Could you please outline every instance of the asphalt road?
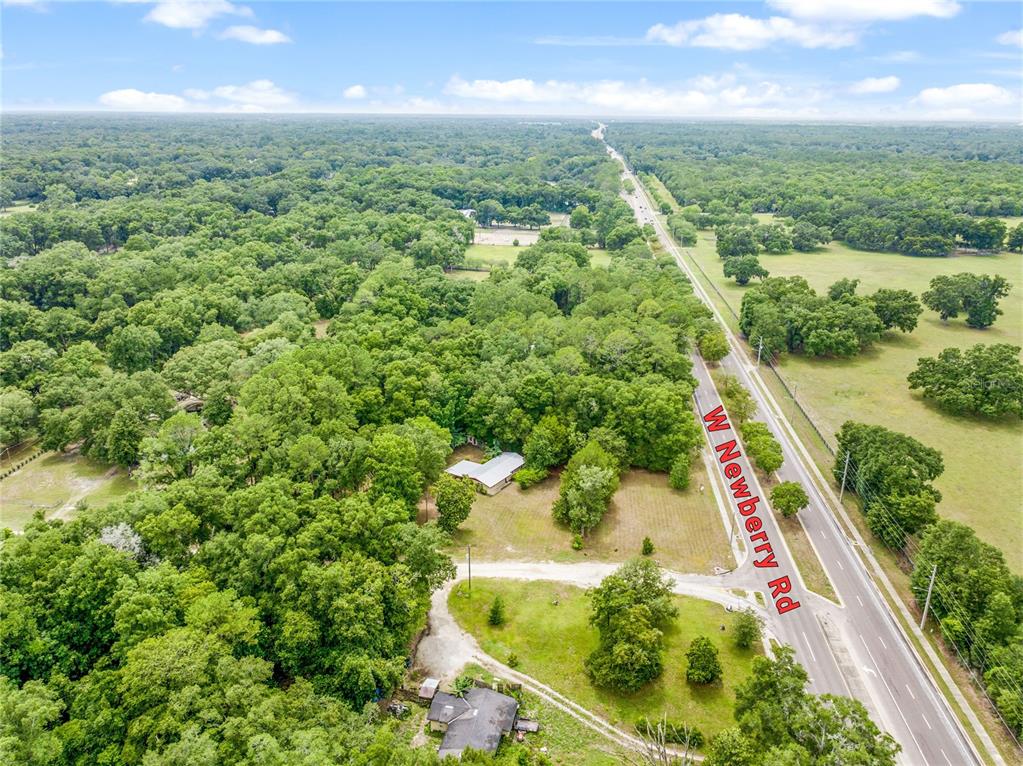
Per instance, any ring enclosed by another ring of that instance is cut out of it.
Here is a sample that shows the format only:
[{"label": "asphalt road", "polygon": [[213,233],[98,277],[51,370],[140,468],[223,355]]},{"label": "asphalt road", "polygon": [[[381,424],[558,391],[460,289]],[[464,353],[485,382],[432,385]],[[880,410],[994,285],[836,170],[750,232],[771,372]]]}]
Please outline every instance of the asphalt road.
[{"label": "asphalt road", "polygon": [[[783,448],[784,463],[777,475],[780,480],[800,482],[811,499],[799,517],[842,603],[838,605],[808,593],[801,582],[796,582],[796,568],[760,487],[752,488],[756,476],[743,455],[741,466],[752,492],[762,497],[759,514],[778,561],[778,569],[756,569],[766,595],[768,581],[783,573],[793,577],[793,592],[789,594],[802,605],[771,620],[778,636],[795,648],[798,661],[809,671],[812,691],[854,696],[868,706],[875,721],[902,745],[900,763],[924,766],[963,766],[982,762],[877,589],[835,517],[831,506],[812,478],[809,463],[800,450],[783,415],[771,400],[757,370],[752,366],[654,211],[654,206],[639,181],[610,146],[609,154],[623,164],[623,172],[637,188],[627,199],[641,223],[652,223],[662,244],[689,277],[698,296],[713,310],[728,338],[732,351],[721,363],[725,371],[736,376],[751,393],[759,406],[755,418],[766,423]],[[699,384],[695,396],[701,416],[722,402],[700,357],[694,357],[694,374]],[[734,437],[734,431],[705,431],[713,446]]]}]

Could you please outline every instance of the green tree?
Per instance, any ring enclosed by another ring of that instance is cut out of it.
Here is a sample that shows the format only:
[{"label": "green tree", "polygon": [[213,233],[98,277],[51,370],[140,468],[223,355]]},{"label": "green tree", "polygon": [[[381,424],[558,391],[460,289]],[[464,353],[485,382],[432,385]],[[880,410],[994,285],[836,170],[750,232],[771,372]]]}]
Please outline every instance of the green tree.
[{"label": "green tree", "polygon": [[488,613],[488,624],[492,626],[497,627],[504,625],[506,619],[504,602],[501,596],[497,595],[493,601]]},{"label": "green tree", "polygon": [[[716,250],[719,257],[723,259],[740,258],[746,256],[756,256],[760,248],[753,228],[730,225],[716,228]],[[729,273],[724,276],[731,276]]]},{"label": "green tree", "polygon": [[37,411],[30,395],[23,391],[16,389],[9,389],[0,393],[0,447],[10,447],[22,441],[33,429],[37,420]]},{"label": "green tree", "polygon": [[1006,344],[978,344],[964,351],[955,347],[945,349],[936,357],[925,357],[918,360],[917,368],[908,375],[909,389],[921,389],[926,398],[934,400],[942,409],[955,414],[975,414],[991,417],[1010,415],[1023,418],[1023,366],[1019,361],[1020,347]]},{"label": "green tree", "polygon": [[573,208],[570,217],[570,227],[573,229],[588,229],[592,224],[592,217],[588,208],[584,205],[580,204]]},{"label": "green tree", "polygon": [[645,536],[642,542],[641,550],[641,554],[645,556],[651,556],[654,552],[654,546],[649,536]]},{"label": "green tree", "polygon": [[769,272],[761,266],[757,257],[753,255],[727,257],[723,262],[723,272],[725,277],[734,277],[738,285],[747,285],[752,278],[764,279],[769,276]]},{"label": "green tree", "polygon": [[679,454],[673,461],[669,475],[669,483],[672,488],[681,491],[688,488],[690,481],[691,457],[688,452]]},{"label": "green tree", "polygon": [[759,617],[749,608],[735,614],[732,628],[734,644],[741,649],[749,649],[762,638],[762,623]]},{"label": "green tree", "polygon": [[1007,249],[1014,252],[1023,252],[1023,221],[1011,229],[1008,233],[1006,244]]},{"label": "green tree", "polygon": [[599,523],[618,485],[618,463],[598,442],[591,440],[571,458],[561,476],[560,496],[552,507],[555,520],[568,525],[574,532],[584,534]]},{"label": "green tree", "polygon": [[150,368],[156,363],[163,342],[158,332],[152,328],[134,325],[127,325],[114,331],[108,340],[107,349],[111,367],[131,373]]},{"label": "green tree", "polygon": [[773,488],[770,495],[771,503],[784,517],[788,518],[794,516],[800,511],[806,508],[809,503],[809,499],[804,489],[798,482],[787,481],[780,483]]},{"label": "green tree", "polygon": [[704,360],[712,364],[716,363],[725,357],[729,352],[729,348],[727,340],[723,331],[719,330],[713,330],[703,334],[699,339],[698,346],[700,353]]},{"label": "green tree", "polygon": [[904,332],[911,332],[915,329],[919,316],[923,310],[919,300],[914,294],[907,290],[881,288],[870,297],[874,312],[880,321],[885,330],[896,328]]},{"label": "green tree", "polygon": [[657,565],[649,559],[637,559],[626,564],[607,577],[591,593],[590,623],[600,632],[599,645],[586,660],[587,672],[595,684],[625,691],[634,691],[662,673],[663,629],[678,613],[672,602],[669,582],[663,578]]},{"label": "green tree", "polygon": [[703,636],[697,636],[691,643],[686,653],[687,662],[686,671],[686,678],[690,683],[705,684],[713,683],[721,678],[722,670],[718,657],[718,650],[709,639]]},{"label": "green tree", "polygon": [[463,477],[459,479],[444,472],[438,479],[434,485],[434,493],[436,506],[438,514],[438,526],[450,534],[454,533],[457,529],[468,517],[476,496],[475,488],[471,481]]}]

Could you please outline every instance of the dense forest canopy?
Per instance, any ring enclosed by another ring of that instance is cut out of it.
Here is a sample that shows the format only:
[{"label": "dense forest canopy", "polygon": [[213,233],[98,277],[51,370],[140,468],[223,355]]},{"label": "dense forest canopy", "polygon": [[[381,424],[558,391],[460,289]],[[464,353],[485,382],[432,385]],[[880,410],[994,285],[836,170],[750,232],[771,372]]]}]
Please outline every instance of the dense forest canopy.
[{"label": "dense forest canopy", "polygon": [[[632,211],[617,198],[618,172],[584,127],[503,122],[76,119],[11,118],[7,142],[14,195],[40,204],[2,219],[5,267],[0,274],[0,379],[18,414],[3,433],[36,431],[47,449],[71,449],[131,468],[145,490],[68,522],[36,520],[0,548],[0,701],[8,715],[5,755],[46,764],[296,763],[407,763],[434,757],[427,747],[413,754],[363,707],[393,689],[403,675],[411,638],[423,625],[431,593],[453,573],[440,526],[415,522],[423,490],[437,480],[454,446],[472,434],[490,449],[521,449],[536,456],[549,432],[562,433],[560,462],[593,439],[608,445],[623,464],[665,471],[700,440],[691,409],[690,345],[710,317],[672,261],[655,259],[638,235],[619,235],[609,268],[593,268],[579,229],[552,228],[511,267],[478,284],[448,275],[473,237],[473,223],[456,209],[486,199],[565,212],[584,205],[599,238],[632,222]],[[204,400],[201,414],[181,410],[184,394]]]},{"label": "dense forest canopy", "polygon": [[772,213],[827,230],[833,238],[863,250],[891,250],[916,255],[942,255],[958,245],[984,250],[1000,248],[1007,228],[989,217],[1023,215],[1023,190],[1018,181],[1023,158],[1018,128],[1005,126],[875,126],[716,124],[612,123],[607,134],[638,171],[656,174],[681,205],[697,205],[706,213]]}]

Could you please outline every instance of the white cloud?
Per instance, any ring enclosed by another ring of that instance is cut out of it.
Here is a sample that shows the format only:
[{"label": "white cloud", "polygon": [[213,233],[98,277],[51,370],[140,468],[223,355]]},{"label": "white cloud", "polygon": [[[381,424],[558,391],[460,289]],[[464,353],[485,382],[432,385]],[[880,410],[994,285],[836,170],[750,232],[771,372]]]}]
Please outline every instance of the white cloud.
[{"label": "white cloud", "polygon": [[145,92],[132,88],[106,92],[98,98],[101,104],[115,110],[134,111],[181,111],[187,108],[187,101],[178,95],[152,92]]},{"label": "white cloud", "polygon": [[608,80],[581,82],[550,80],[540,82],[524,78],[500,81],[480,79],[469,81],[455,75],[445,85],[444,94],[460,99],[501,105],[496,111],[543,111],[556,113],[679,116],[731,115],[738,116],[759,116],[767,110],[779,110],[781,114],[793,115],[808,108],[821,97],[819,93],[809,90],[796,91],[771,81],[739,83],[732,74],[719,77],[698,77],[685,86],[657,85],[646,80],[632,81]]},{"label": "white cloud", "polygon": [[941,88],[937,87],[924,89],[914,98],[913,102],[929,108],[963,110],[978,106],[1004,106],[1012,103],[1014,99],[1011,93],[1006,89],[990,83],[966,83]]},{"label": "white cloud", "polygon": [[182,91],[182,95],[146,92],[131,88],[107,92],[100,96],[99,103],[106,107],[119,110],[163,111],[261,112],[300,110],[300,106],[292,95],[269,80],[263,79],[240,85],[221,85],[210,90],[190,88]]},{"label": "white cloud", "polygon": [[212,92],[213,96],[232,102],[245,104],[255,107],[267,108],[288,106],[294,103],[294,97],[268,79],[262,79],[253,81],[244,85],[227,85],[214,88]]},{"label": "white cloud", "polygon": [[734,13],[713,15],[704,19],[679,22],[673,25],[656,24],[647,31],[646,40],[676,46],[706,47],[733,50],[752,50],[766,47],[775,43],[790,43],[806,48],[838,48],[850,46],[857,42],[858,35],[855,31],[847,29],[828,29],[814,25],[801,23],[782,17],[760,19]]},{"label": "white cloud", "polygon": [[886,93],[896,90],[900,84],[900,79],[896,76],[887,76],[883,77],[869,77],[856,82],[850,86],[849,91],[854,94],[860,95]]},{"label": "white cloud", "polygon": [[257,45],[268,45],[289,43],[293,40],[281,31],[273,29],[263,29],[249,25],[229,26],[219,35],[220,39],[229,39]]},{"label": "white cloud", "polygon": [[252,11],[248,7],[233,4],[227,0],[160,0],[146,16],[144,19],[176,29],[203,29],[211,20],[224,15],[252,16]]},{"label": "white cloud", "polygon": [[919,52],[912,50],[899,50],[873,57],[874,60],[892,63],[907,63],[920,61],[922,57]]},{"label": "white cloud", "polygon": [[364,99],[367,95],[367,90],[362,84],[354,84],[343,90],[343,96],[347,99]]},{"label": "white cloud", "polygon": [[1019,47],[1023,47],[1023,29],[1016,29],[1007,31],[997,36],[996,40],[999,44]]},{"label": "white cloud", "polygon": [[858,22],[903,20],[918,16],[927,16],[941,18],[949,18],[957,14],[961,7],[953,0],[768,0],[769,5],[795,18],[825,21]]}]

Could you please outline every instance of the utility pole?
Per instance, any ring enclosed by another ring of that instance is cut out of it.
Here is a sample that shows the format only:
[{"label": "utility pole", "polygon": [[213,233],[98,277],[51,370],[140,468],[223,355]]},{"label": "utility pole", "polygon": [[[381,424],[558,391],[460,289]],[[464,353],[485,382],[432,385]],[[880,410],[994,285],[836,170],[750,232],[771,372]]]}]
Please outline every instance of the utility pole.
[{"label": "utility pole", "polygon": [[758,348],[758,353],[756,365],[759,369],[762,354],[763,346],[763,340],[762,335],[759,339]]},{"label": "utility pole", "polygon": [[847,451],[846,453],[840,491],[839,502],[841,503],[844,495],[844,491],[846,484],[846,480],[850,461],[851,453]]},{"label": "utility pole", "polygon": [[937,564],[935,563],[933,567],[927,592],[923,613],[920,624],[920,629],[923,629],[926,620],[936,576]]},{"label": "utility pole", "polygon": [[468,578],[468,590],[469,596],[471,599],[471,545],[467,545]]}]

